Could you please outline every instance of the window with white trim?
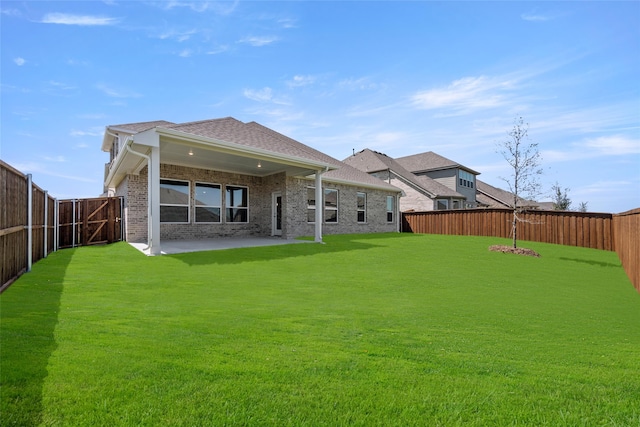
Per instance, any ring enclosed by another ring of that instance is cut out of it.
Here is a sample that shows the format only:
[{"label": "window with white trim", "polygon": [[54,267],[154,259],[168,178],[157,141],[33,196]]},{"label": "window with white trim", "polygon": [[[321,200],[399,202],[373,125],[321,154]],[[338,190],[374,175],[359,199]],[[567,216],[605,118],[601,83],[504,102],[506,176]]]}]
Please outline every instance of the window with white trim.
[{"label": "window with white trim", "polygon": [[315,188],[311,187],[307,187],[307,222],[311,223],[315,223],[316,201]]},{"label": "window with white trim", "polygon": [[357,192],[357,222],[362,223],[366,222],[366,193],[361,192]]},{"label": "window with white trim", "polygon": [[393,222],[394,220],[394,204],[395,206],[394,200],[394,196],[387,196],[386,201],[387,218],[387,222]]},{"label": "window with white trim", "polygon": [[190,185],[189,181],[162,179],[160,181],[160,222],[165,223],[189,223],[190,213]]},{"label": "window with white trim", "polygon": [[248,187],[234,186],[227,185],[225,188],[225,199],[226,213],[225,222],[248,222]]},{"label": "window with white trim", "polygon": [[200,223],[221,223],[221,197],[222,193],[220,184],[214,184],[195,182],[195,222]]},{"label": "window with white trim", "polygon": [[448,208],[448,200],[446,199],[436,199],[436,210],[447,210]]},{"label": "window with white trim", "polygon": [[324,189],[324,222],[329,223],[338,223],[338,190],[334,189]]}]

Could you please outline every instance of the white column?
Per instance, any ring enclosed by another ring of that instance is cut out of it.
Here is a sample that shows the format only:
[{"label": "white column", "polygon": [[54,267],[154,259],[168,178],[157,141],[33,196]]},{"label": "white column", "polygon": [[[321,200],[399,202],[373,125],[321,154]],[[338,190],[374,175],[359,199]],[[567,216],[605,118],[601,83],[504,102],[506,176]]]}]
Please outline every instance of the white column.
[{"label": "white column", "polygon": [[322,243],[322,226],[324,205],[322,183],[322,170],[317,170],[315,176],[315,203],[316,207],[315,216],[315,242]]},{"label": "white column", "polygon": [[161,255],[160,232],[160,147],[151,147],[150,162],[148,169],[149,178],[148,199],[151,209],[150,210],[151,217],[147,220],[151,222],[149,241],[149,247],[150,255]]}]

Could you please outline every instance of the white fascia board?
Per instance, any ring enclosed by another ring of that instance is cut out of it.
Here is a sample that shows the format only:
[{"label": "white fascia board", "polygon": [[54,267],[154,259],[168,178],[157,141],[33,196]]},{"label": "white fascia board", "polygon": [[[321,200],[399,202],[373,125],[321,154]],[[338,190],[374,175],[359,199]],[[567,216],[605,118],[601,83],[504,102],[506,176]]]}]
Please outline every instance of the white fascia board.
[{"label": "white fascia board", "polygon": [[293,166],[301,166],[307,168],[324,171],[338,169],[338,167],[332,164],[307,159],[278,153],[271,151],[243,145],[231,142],[181,132],[165,128],[154,128],[158,134],[176,139],[185,143],[185,145],[194,144],[219,150],[230,154],[243,155],[258,159],[272,161]]},{"label": "white fascia board", "polygon": [[[347,185],[353,187],[369,188],[369,189],[389,191],[400,193],[402,193],[402,190],[390,184],[384,185],[379,185],[367,183],[353,181],[341,179],[323,177],[323,183],[331,183]],[[306,176],[302,177],[299,177],[308,180],[312,180],[315,178],[312,176]],[[389,188],[390,185],[393,188]]]}]

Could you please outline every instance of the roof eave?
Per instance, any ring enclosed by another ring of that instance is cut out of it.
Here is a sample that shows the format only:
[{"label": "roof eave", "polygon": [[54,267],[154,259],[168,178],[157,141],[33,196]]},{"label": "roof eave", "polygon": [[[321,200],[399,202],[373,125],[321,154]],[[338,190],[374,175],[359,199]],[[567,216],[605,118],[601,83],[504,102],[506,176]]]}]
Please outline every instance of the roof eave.
[{"label": "roof eave", "polygon": [[338,167],[329,163],[276,153],[272,151],[248,146],[218,139],[182,132],[172,129],[161,127],[156,127],[155,130],[159,135],[174,138],[189,143],[193,143],[219,149],[234,154],[244,154],[290,165],[302,165],[317,170],[321,170],[325,171],[338,169]]}]

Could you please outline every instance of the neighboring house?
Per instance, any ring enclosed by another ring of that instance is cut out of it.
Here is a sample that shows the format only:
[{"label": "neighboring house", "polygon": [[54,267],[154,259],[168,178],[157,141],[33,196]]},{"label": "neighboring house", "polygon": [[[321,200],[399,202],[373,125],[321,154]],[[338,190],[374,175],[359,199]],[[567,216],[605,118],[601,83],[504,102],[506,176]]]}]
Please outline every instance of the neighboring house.
[{"label": "neighboring house", "polygon": [[343,160],[346,163],[402,190],[403,194],[400,200],[400,211],[425,211],[445,209],[456,209],[461,208],[465,205],[466,197],[431,178],[427,176],[417,176],[406,169],[395,160],[385,154],[365,149]]},{"label": "neighboring house", "polygon": [[[490,185],[480,180],[476,180],[477,188],[476,198],[480,206],[494,208],[513,208],[514,194],[510,192]],[[517,207],[528,209],[553,210],[553,202],[537,202],[518,197],[517,202]]]},{"label": "neighboring house", "polygon": [[[430,178],[456,192],[463,195],[465,199],[464,204],[461,208],[472,208],[477,206],[476,199],[476,177],[480,173],[444,157],[433,152],[432,151],[394,159],[403,167],[418,177],[425,176]],[[444,209],[451,209],[457,207],[449,205]]]},{"label": "neighboring house", "polygon": [[132,242],[148,242],[150,254],[160,254],[161,239],[192,239],[231,236],[280,236],[287,238],[309,235],[322,242],[322,234],[399,231],[398,200],[401,193],[399,189],[299,142],[254,122],[244,123],[233,118],[224,118],[178,124],[165,121],[158,121],[107,126],[101,149],[110,153],[110,160],[105,169],[105,193],[124,197],[126,240]]}]

